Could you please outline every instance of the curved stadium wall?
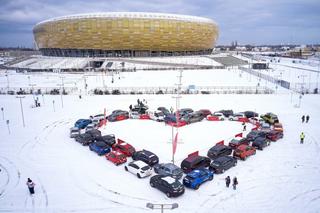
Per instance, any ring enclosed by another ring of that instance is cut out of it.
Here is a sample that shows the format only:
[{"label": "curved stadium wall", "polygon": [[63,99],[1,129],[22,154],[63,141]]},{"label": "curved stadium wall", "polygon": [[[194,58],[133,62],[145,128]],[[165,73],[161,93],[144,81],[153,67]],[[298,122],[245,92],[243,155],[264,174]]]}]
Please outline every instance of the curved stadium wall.
[{"label": "curved stadium wall", "polygon": [[85,14],[66,16],[47,20],[39,23],[34,27],[33,31],[36,44],[43,55],[51,56],[84,57],[123,57],[146,56],[190,55],[211,53],[212,49],[216,42],[218,35],[218,27],[216,23],[210,19],[192,16],[155,13],[115,13],[101,13]]}]

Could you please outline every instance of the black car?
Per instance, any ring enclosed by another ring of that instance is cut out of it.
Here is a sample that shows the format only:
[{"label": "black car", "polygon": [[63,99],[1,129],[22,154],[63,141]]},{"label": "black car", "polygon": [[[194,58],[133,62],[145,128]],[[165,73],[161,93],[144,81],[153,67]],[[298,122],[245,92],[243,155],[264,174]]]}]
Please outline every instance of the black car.
[{"label": "black car", "polygon": [[251,131],[247,134],[246,139],[250,142],[254,140],[258,137],[266,137],[266,132],[258,130],[253,130]]},{"label": "black car", "polygon": [[255,138],[252,142],[252,145],[250,145],[260,150],[263,150],[263,148],[270,145],[271,141],[265,137],[259,137]]},{"label": "black car", "polygon": [[233,149],[235,149],[239,146],[245,144],[245,145],[249,145],[250,143],[250,141],[246,138],[238,137],[233,138],[231,141],[230,141],[228,145]]},{"label": "black car", "polygon": [[177,180],[169,176],[160,175],[156,175],[150,178],[150,184],[151,186],[156,188],[163,192],[168,196],[166,197],[177,197],[183,194],[185,190],[184,185]]},{"label": "black car", "polygon": [[258,117],[259,115],[259,114],[253,111],[244,111],[243,113],[247,118]]},{"label": "black car", "polygon": [[134,152],[132,156],[133,160],[140,160],[146,163],[150,166],[154,166],[152,165],[158,164],[159,160],[158,156],[151,152],[147,150],[140,150],[142,151],[138,151]]},{"label": "black car", "polygon": [[90,134],[95,140],[100,137],[101,137],[101,131],[96,129],[91,129],[93,130],[86,131],[86,133]]},{"label": "black car", "polygon": [[212,147],[208,150],[207,156],[212,159],[215,159],[221,156],[226,156],[231,154],[232,152],[232,148],[228,146],[224,145],[217,144],[219,145],[216,145]]},{"label": "black car", "polygon": [[148,111],[148,106],[147,106],[143,104],[138,104],[140,105],[135,105],[131,110],[131,111],[135,111],[139,113],[140,114],[146,114],[147,109]]},{"label": "black car", "polygon": [[203,114],[200,112],[192,112],[194,113],[186,114],[183,118],[182,116],[181,120],[185,121],[189,124],[191,123],[198,122],[202,121],[204,118]]},{"label": "black car", "polygon": [[163,107],[159,107],[156,109],[162,112],[163,112],[164,115],[166,115],[170,114],[170,112],[167,108]]},{"label": "black car", "polygon": [[211,161],[210,158],[202,156],[190,156],[182,161],[181,166],[182,169],[184,173],[188,173],[195,169],[201,168],[205,168],[209,166]]},{"label": "black car", "polygon": [[96,138],[96,141],[101,141],[107,144],[112,147],[116,142],[115,136],[114,134],[111,134],[102,136]]},{"label": "black car", "polygon": [[221,111],[217,111],[221,113],[226,117],[232,116],[234,114],[233,110],[219,110]]},{"label": "black car", "polygon": [[89,132],[85,132],[87,133],[80,134],[75,137],[75,140],[85,146],[85,145],[89,145],[90,143],[94,142],[95,139],[94,138]]},{"label": "black car", "polygon": [[212,161],[209,167],[209,169],[214,171],[214,173],[223,173],[230,168],[236,166],[238,160],[230,156],[222,156]]}]

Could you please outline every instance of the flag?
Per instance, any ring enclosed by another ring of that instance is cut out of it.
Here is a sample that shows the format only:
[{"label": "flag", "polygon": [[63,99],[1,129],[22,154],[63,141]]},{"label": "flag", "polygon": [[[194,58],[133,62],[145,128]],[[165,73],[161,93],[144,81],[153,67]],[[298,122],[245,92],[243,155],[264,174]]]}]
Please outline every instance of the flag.
[{"label": "flag", "polygon": [[178,132],[177,132],[173,141],[173,156],[175,154],[177,145],[178,137]]},{"label": "flag", "polygon": [[243,137],[243,134],[241,133],[237,134],[236,133],[235,137]]}]

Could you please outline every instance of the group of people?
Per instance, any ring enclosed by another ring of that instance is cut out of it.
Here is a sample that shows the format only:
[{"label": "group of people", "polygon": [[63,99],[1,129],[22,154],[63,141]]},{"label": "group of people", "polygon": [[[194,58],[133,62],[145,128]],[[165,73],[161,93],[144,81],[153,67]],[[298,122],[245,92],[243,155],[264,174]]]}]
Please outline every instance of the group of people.
[{"label": "group of people", "polygon": [[[232,185],[234,190],[236,190],[236,188],[238,184],[238,182],[237,177],[234,177],[232,181]],[[227,186],[229,188],[231,181],[230,175],[229,177],[228,175],[225,179],[226,184],[226,188]]]},{"label": "group of people", "polygon": [[304,122],[308,123],[309,122],[310,116],[308,115],[305,116],[304,114],[301,118],[303,124]]}]

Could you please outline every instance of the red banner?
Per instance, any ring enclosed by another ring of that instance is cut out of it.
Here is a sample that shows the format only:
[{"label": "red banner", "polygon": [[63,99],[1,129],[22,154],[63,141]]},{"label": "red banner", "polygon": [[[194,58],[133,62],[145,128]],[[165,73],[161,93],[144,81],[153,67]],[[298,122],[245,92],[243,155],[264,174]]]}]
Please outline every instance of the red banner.
[{"label": "red banner", "polygon": [[199,151],[197,151],[192,153],[191,153],[187,156],[189,157],[198,156],[199,155]]},{"label": "red banner", "polygon": [[118,144],[124,143],[126,142],[118,138],[117,141]]},{"label": "red banner", "polygon": [[236,137],[243,137],[243,133],[239,133],[234,136]]},{"label": "red banner", "polygon": [[173,141],[173,156],[175,154],[177,146],[178,136],[178,132],[177,132]]},{"label": "red banner", "polygon": [[224,145],[224,140],[221,141],[216,143],[216,145]]}]

